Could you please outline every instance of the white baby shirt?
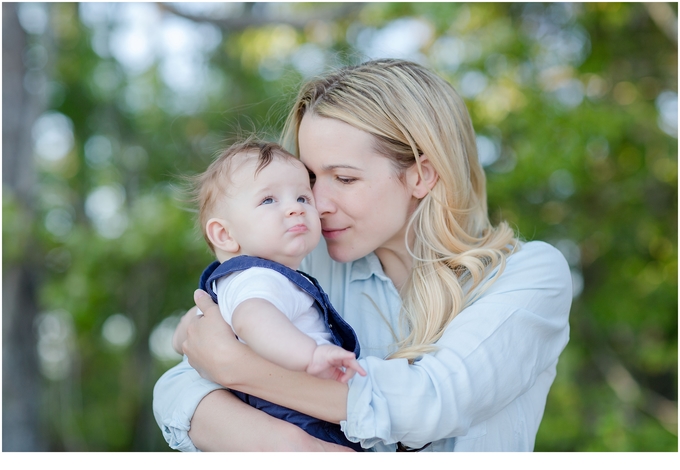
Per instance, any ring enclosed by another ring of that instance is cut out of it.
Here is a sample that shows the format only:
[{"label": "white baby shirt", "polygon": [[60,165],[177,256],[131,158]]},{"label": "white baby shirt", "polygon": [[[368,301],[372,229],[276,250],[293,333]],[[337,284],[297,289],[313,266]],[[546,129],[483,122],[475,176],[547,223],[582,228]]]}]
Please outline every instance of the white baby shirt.
[{"label": "white baby shirt", "polygon": [[216,293],[221,313],[227,323],[232,326],[232,315],[237,306],[244,301],[253,298],[263,299],[271,303],[278,309],[301,331],[315,340],[318,345],[325,344],[331,344],[331,337],[319,312],[314,306],[314,299],[280,273],[268,268],[253,267],[246,270],[237,272],[219,279],[213,284],[213,289]]}]

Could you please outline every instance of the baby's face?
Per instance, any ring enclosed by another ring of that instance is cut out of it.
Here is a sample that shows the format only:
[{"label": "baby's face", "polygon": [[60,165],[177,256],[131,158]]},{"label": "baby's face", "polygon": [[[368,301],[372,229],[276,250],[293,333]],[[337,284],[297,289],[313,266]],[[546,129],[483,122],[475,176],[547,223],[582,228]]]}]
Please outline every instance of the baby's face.
[{"label": "baby's face", "polygon": [[234,186],[231,190],[222,213],[229,227],[230,234],[240,245],[240,254],[266,258],[297,269],[302,259],[316,247],[320,239],[320,222],[318,213],[315,207],[308,172],[302,163],[296,160],[276,157],[255,176],[256,159],[252,158],[240,164],[231,176]]}]

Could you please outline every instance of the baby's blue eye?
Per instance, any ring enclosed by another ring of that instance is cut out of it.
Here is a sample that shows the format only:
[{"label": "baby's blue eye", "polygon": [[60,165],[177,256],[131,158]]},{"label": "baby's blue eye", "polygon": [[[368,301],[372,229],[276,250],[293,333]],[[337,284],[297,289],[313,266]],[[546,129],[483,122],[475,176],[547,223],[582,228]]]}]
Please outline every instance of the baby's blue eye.
[{"label": "baby's blue eye", "polygon": [[308,203],[308,199],[304,196],[300,196],[299,198],[298,196],[297,202],[302,203]]},{"label": "baby's blue eye", "polygon": [[269,198],[265,198],[261,203],[262,204],[272,204],[274,201],[272,197],[267,197]]}]

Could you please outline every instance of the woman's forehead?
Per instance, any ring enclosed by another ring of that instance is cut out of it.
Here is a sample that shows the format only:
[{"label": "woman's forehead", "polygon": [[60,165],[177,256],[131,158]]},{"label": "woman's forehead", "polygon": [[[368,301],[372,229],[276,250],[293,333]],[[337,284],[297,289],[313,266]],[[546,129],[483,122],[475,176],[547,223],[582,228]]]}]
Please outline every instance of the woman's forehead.
[{"label": "woman's forehead", "polygon": [[375,153],[374,139],[372,135],[340,120],[312,115],[305,115],[300,126],[298,138],[301,161],[308,167],[316,166],[325,168],[348,167],[364,168],[365,159]]}]

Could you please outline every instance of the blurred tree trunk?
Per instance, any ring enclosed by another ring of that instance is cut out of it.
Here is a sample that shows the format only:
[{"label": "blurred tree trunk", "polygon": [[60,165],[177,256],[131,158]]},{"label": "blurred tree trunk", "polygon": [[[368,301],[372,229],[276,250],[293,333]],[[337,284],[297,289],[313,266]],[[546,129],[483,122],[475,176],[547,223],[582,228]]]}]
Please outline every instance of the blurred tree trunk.
[{"label": "blurred tree trunk", "polygon": [[[41,430],[39,411],[41,399],[40,386],[41,377],[39,372],[33,323],[37,313],[36,289],[36,273],[33,261],[34,243],[26,239],[24,252],[18,262],[3,260],[2,311],[3,364],[2,451],[47,451],[46,435]],[[36,181],[32,158],[31,133],[32,124],[44,107],[43,97],[26,93],[23,85],[24,71],[23,55],[27,42],[26,34],[19,23],[17,12],[18,3],[2,3],[2,37],[3,41],[2,138],[3,197],[10,193],[30,221],[34,221],[34,194]]]}]

